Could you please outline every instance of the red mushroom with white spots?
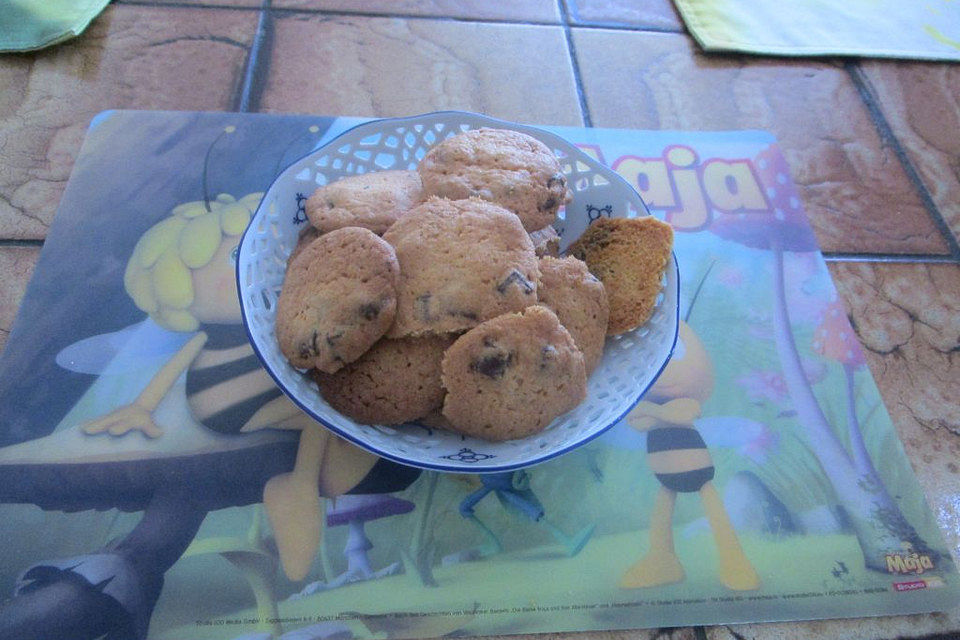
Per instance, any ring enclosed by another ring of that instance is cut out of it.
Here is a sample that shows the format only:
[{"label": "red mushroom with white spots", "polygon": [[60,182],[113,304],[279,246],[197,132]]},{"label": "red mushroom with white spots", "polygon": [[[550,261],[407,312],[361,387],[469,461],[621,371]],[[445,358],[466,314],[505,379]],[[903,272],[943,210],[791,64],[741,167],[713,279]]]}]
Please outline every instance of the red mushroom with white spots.
[{"label": "red mushroom with white spots", "polygon": [[843,367],[846,382],[847,414],[848,432],[855,464],[862,468],[874,468],[865,446],[856,412],[854,376],[855,371],[865,364],[865,357],[859,341],[848,320],[842,304],[835,300],[824,309],[823,318],[814,335],[812,344],[814,351],[826,358],[840,363]]}]

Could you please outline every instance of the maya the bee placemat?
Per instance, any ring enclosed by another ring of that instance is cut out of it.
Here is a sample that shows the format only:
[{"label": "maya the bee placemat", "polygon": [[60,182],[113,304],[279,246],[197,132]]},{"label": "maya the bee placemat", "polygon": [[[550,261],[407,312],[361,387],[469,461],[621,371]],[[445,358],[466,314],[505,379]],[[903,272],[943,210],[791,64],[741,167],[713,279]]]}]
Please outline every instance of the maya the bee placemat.
[{"label": "maya the bee placemat", "polygon": [[[347,495],[325,502],[318,551],[292,576],[278,564],[276,537],[261,511],[264,485],[294,467],[296,435],[251,418],[270,389],[234,312],[233,250],[261,194],[284,166],[359,120],[323,117],[116,111],[94,120],[40,258],[0,365],[0,637],[192,639],[427,637],[668,626],[910,613],[950,608],[958,599],[957,575],[851,329],[774,138],[762,132],[656,132],[563,128],[552,129],[613,168],[638,189],[653,212],[674,226],[682,286],[680,339],[673,359],[645,401],[606,435],[563,457],[520,472],[485,475],[435,474],[383,462],[353,478],[348,448],[325,461],[351,479]],[[150,398],[135,432],[97,420],[137,399]],[[698,407],[694,415],[671,415],[678,403]],[[202,331],[208,352],[190,347]],[[587,214],[606,214],[598,203]]]}]

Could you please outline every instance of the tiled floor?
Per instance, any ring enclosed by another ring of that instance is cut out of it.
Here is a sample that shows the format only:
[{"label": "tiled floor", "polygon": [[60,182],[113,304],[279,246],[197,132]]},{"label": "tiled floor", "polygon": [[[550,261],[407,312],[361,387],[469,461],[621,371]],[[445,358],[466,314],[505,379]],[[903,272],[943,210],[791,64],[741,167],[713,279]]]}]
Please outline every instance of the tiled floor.
[{"label": "tiled floor", "polygon": [[[244,66],[255,35],[258,17],[255,12],[131,6],[111,6],[80,39],[37,54],[0,57],[0,138],[3,142],[3,161],[0,165],[0,239],[42,239],[46,233],[90,119],[101,110],[115,108],[226,110],[233,108],[242,85]],[[163,65],[156,64],[159,55],[166,61]]]},{"label": "tiled floor", "polygon": [[671,0],[648,0],[641,2],[626,0],[566,0],[566,6],[569,22],[575,25],[631,28],[652,31],[670,31],[679,32],[684,31],[684,25]]},{"label": "tiled floor", "polygon": [[[329,113],[368,116],[396,116],[441,109],[463,109],[483,112],[496,117],[533,122],[578,125],[581,121],[575,82],[563,32],[559,27],[418,19],[356,17],[284,12],[273,19],[268,67],[261,67],[259,105],[264,111]],[[525,98],[531,95],[549,97],[534,101]]]},{"label": "tiled floor", "polygon": [[[43,53],[0,57],[0,344],[2,348],[90,118],[100,110],[114,107],[265,111],[388,116],[446,108],[470,109],[529,123],[639,128],[716,129],[759,128],[774,132],[784,150],[839,289],[869,355],[869,364],[953,552],[960,552],[960,363],[960,107],[960,67],[925,63],[790,60],[704,55],[697,50],[669,0],[526,0],[511,2],[436,0],[271,0],[230,0],[127,0],[112,4],[82,38]],[[750,639],[843,637],[847,638],[946,637],[960,629],[960,611],[900,619],[589,634],[590,638]]]}]

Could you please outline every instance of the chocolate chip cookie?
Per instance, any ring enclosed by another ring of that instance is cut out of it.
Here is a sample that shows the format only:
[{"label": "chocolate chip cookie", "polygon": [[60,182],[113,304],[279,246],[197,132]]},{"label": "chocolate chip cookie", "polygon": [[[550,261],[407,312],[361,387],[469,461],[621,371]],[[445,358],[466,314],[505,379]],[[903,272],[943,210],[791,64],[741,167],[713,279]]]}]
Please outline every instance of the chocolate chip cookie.
[{"label": "chocolate chip cookie", "polygon": [[399,267],[393,247],[369,230],[357,227],[347,227],[323,235],[307,245],[289,265],[277,306],[276,333],[281,352],[296,368],[315,368],[330,374],[357,359],[387,331],[393,322],[396,310]]},{"label": "chocolate chip cookie", "polygon": [[307,224],[298,234],[298,241],[290,255],[287,262],[288,268],[293,263],[296,258],[310,243],[321,235],[318,229]]},{"label": "chocolate chip cookie", "polygon": [[534,231],[529,234],[534,245],[535,252],[538,257],[550,256],[559,257],[560,238],[553,225],[549,225],[541,229]]},{"label": "chocolate chip cookie", "polygon": [[349,176],[317,189],[305,204],[305,211],[312,225],[323,233],[344,227],[353,226],[366,228],[379,235],[421,200],[421,182],[417,172],[390,170]]},{"label": "chocolate chip cookie", "polygon": [[540,259],[541,282],[538,291],[539,303],[546,306],[555,312],[562,325],[567,329],[584,355],[586,370],[588,377],[602,358],[608,324],[609,306],[604,286],[588,269],[584,262],[574,257],[556,258],[547,256]]},{"label": "chocolate chip cookie", "polygon": [[649,216],[638,218],[600,218],[589,226],[580,238],[570,246],[568,253],[586,262],[588,269],[603,282],[609,300],[610,314],[607,333],[613,336],[637,328],[649,319],[661,287],[662,277],[672,250],[673,232],[669,225]]},{"label": "chocolate chip cookie", "polygon": [[548,147],[535,138],[515,131],[489,128],[480,128],[456,135],[438,144],[428,152],[418,166],[425,195],[459,199],[478,197],[495,203],[515,213],[529,232],[541,229],[554,221],[559,207],[568,200],[566,179],[557,159]]},{"label": "chocolate chip cookie", "polygon": [[468,329],[486,320],[511,311],[518,311],[536,303],[539,269],[531,240],[515,215],[497,205],[475,198],[454,201],[432,197],[416,207],[391,227],[382,237],[395,248],[400,267],[396,321],[388,333],[389,337],[456,332]]},{"label": "chocolate chip cookie", "polygon": [[506,314],[487,321],[460,336],[447,351],[442,362],[442,380],[447,392],[442,411],[457,432],[487,440],[498,441],[525,437],[543,430],[554,418],[576,407],[586,397],[586,379],[583,355],[571,336],[551,310],[542,306],[532,306],[520,313]]},{"label": "chocolate chip cookie", "polygon": [[441,363],[445,350],[453,341],[453,336],[426,336],[397,339],[382,339],[358,359],[332,374],[314,371],[313,376],[324,399],[335,409],[360,423],[392,425],[412,421],[440,408],[444,397],[444,391],[441,385]]}]

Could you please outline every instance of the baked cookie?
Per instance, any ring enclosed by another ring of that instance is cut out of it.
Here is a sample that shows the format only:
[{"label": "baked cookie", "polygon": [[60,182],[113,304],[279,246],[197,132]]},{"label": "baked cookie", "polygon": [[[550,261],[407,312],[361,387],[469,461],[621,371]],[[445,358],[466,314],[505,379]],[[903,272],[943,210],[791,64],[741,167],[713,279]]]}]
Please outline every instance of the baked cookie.
[{"label": "baked cookie", "polygon": [[304,248],[321,235],[319,230],[311,225],[307,225],[298,233],[298,241],[290,255],[287,262],[287,269],[291,265],[296,258],[304,249]]},{"label": "baked cookie", "polygon": [[603,282],[609,301],[610,314],[607,335],[616,335],[637,328],[648,320],[661,287],[661,281],[673,245],[673,232],[671,226],[647,215],[640,218],[600,218],[589,226],[583,234],[568,250],[569,254],[586,262],[589,270]]},{"label": "baked cookie", "polygon": [[553,225],[549,225],[541,229],[534,231],[529,234],[534,245],[535,252],[538,257],[550,256],[559,257],[560,238]]},{"label": "baked cookie", "polygon": [[441,363],[445,350],[453,341],[453,336],[426,336],[397,339],[382,339],[359,358],[332,375],[314,370],[313,376],[324,399],[335,409],[360,423],[393,425],[411,421],[440,408],[444,397],[444,391],[441,385]]},{"label": "baked cookie", "polygon": [[569,332],[583,353],[587,376],[593,371],[602,358],[608,323],[609,307],[604,285],[592,275],[583,261],[571,256],[561,258],[546,257],[540,259],[541,278],[538,293],[538,302],[554,311],[561,323]]},{"label": "baked cookie", "polygon": [[396,320],[388,334],[391,338],[432,333],[437,334],[461,331],[504,313],[521,310],[535,303],[539,271],[532,243],[516,216],[501,207],[476,198],[454,201],[432,197],[413,209],[390,228],[382,237],[394,247],[401,267]]},{"label": "baked cookie", "polygon": [[442,380],[447,392],[442,411],[458,432],[488,440],[498,441],[525,437],[542,430],[556,417],[576,407],[586,397],[586,379],[583,356],[573,339],[551,310],[542,306],[532,306],[520,313],[507,314],[488,320],[459,337],[447,351],[442,362]]},{"label": "baked cookie", "polygon": [[369,230],[356,227],[347,227],[323,235],[306,246],[289,266],[278,302],[276,317],[276,334],[281,351],[296,368],[316,368],[331,374],[361,356],[388,330],[394,320],[396,308],[396,289],[399,278],[399,267],[392,247]]},{"label": "baked cookie", "polygon": [[442,414],[441,407],[423,416],[418,417],[416,421],[417,424],[433,429],[440,429],[450,431],[455,431],[450,421]]},{"label": "baked cookie", "polygon": [[311,223],[323,233],[344,227],[353,226],[366,228],[379,235],[421,200],[421,184],[418,172],[391,170],[365,173],[346,177],[317,189],[306,202],[305,211]]},{"label": "baked cookie", "polygon": [[479,128],[451,137],[432,148],[425,156],[418,166],[425,196],[439,196],[456,200],[471,197],[478,197],[495,203],[515,213],[528,231],[540,230],[554,221],[558,208],[568,200],[566,179],[557,159],[548,147],[531,136],[510,130]]}]

